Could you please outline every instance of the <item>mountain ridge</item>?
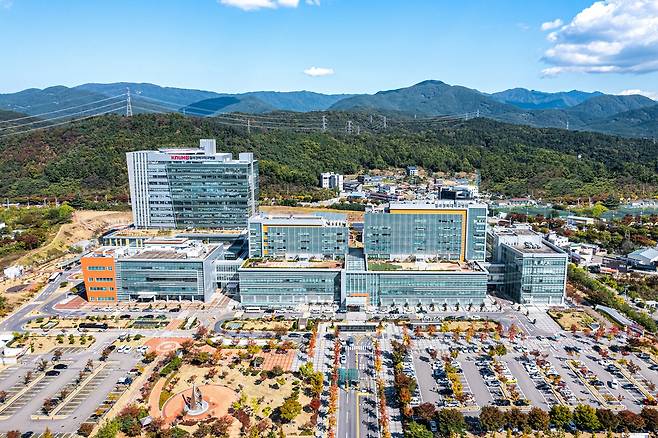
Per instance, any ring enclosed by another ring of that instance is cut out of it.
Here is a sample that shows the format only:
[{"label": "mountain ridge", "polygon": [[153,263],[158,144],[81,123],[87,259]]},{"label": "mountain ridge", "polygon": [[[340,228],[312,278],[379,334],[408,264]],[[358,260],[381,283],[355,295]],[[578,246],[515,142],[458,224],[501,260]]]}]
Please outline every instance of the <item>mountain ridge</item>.
[{"label": "mountain ridge", "polygon": [[[148,112],[174,112],[198,116],[212,116],[234,112],[260,114],[282,111],[305,112],[320,111],[365,111],[423,117],[477,115],[509,123],[541,127],[551,127],[598,131],[627,136],[658,136],[658,127],[651,123],[628,126],[622,125],[623,116],[606,125],[605,121],[618,114],[650,107],[658,103],[644,96],[636,95],[623,96],[575,90],[551,93],[521,88],[514,88],[494,93],[483,93],[478,90],[430,79],[407,87],[379,91],[373,94],[324,94],[304,90],[284,92],[272,91],[255,91],[231,94],[205,90],[161,86],[149,83],[118,82],[105,84],[91,83],[71,87],[55,86],[43,89],[31,88],[16,93],[0,94],[0,110],[8,110],[40,117],[61,119],[92,114],[100,106],[100,110],[121,113],[125,112],[125,92],[130,89],[134,113]],[[642,117],[648,117],[654,112],[645,112]]]}]

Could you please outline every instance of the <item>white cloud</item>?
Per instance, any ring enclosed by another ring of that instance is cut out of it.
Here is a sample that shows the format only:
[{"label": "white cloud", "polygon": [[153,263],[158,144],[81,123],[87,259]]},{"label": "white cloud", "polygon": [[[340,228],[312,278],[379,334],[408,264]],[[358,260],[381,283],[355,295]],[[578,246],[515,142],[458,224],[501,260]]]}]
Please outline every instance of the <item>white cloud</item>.
[{"label": "white cloud", "polygon": [[307,5],[314,6],[320,6],[320,0],[306,0],[305,2]]},{"label": "white cloud", "polygon": [[262,9],[274,9],[281,7],[295,8],[299,5],[299,0],[219,0],[220,4],[227,6],[236,7],[245,11],[252,11]]},{"label": "white cloud", "polygon": [[317,67],[313,66],[313,67],[308,68],[303,71],[306,75],[313,77],[319,77],[333,75],[335,71],[331,68]]},{"label": "white cloud", "polygon": [[543,70],[543,74],[548,76],[568,72],[605,73],[644,73],[658,71],[658,0],[600,0],[578,13],[571,22],[548,34],[547,38],[553,45],[544,54],[542,60],[553,66]]},{"label": "white cloud", "polygon": [[657,101],[658,101],[658,92],[647,91],[639,89],[627,89],[629,90],[624,90],[618,93],[620,95],[641,95]]},{"label": "white cloud", "polygon": [[552,21],[542,23],[541,28],[542,31],[552,30],[560,27],[563,25],[563,21],[559,18]]},{"label": "white cloud", "polygon": [[9,9],[11,8],[13,4],[13,0],[0,0],[0,9]]}]

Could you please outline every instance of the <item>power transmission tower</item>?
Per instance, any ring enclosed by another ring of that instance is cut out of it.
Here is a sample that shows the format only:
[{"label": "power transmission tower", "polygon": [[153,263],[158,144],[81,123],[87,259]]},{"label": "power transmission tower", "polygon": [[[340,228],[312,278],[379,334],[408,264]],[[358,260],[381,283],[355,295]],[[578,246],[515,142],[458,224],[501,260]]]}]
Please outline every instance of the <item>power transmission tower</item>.
[{"label": "power transmission tower", "polygon": [[322,117],[322,132],[326,132],[327,128],[327,124],[326,117],[324,114]]},{"label": "power transmission tower", "polygon": [[250,119],[247,119],[247,131],[249,135],[251,132],[251,128]]},{"label": "power transmission tower", "polygon": [[360,125],[357,125],[357,133],[355,134],[360,135]]},{"label": "power transmission tower", "polygon": [[476,118],[479,118],[480,116],[480,112],[479,107],[476,112]]},{"label": "power transmission tower", "polygon": [[133,114],[132,106],[131,101],[131,97],[130,90],[131,89],[127,88],[127,94],[126,111],[126,115],[127,117],[131,117]]},{"label": "power transmission tower", "polygon": [[386,129],[387,127],[387,118],[386,116],[382,116],[383,120],[383,128]]},{"label": "power transmission tower", "polygon": [[352,121],[350,120],[348,120],[347,125],[347,133],[350,134],[352,133]]}]

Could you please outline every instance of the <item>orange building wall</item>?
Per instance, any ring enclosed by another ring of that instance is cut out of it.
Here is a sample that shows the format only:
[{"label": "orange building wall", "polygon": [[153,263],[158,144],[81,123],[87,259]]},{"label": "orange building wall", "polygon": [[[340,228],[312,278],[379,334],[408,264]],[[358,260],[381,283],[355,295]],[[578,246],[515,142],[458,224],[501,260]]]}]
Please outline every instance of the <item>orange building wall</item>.
[{"label": "orange building wall", "polygon": [[[82,272],[84,279],[87,300],[94,302],[117,301],[116,280],[116,268],[114,258],[110,256],[106,257],[92,256],[94,257],[82,257],[81,262]],[[93,270],[92,267],[104,267],[104,270]],[[111,279],[108,281],[97,281],[101,278]],[[105,290],[95,290],[92,288],[105,288]]]}]

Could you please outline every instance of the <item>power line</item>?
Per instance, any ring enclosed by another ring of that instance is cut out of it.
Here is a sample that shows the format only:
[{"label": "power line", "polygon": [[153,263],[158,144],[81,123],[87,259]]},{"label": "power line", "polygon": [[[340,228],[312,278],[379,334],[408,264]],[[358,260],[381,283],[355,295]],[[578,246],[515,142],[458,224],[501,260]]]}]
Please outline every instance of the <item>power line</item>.
[{"label": "power line", "polygon": [[4,138],[6,137],[24,134],[35,131],[40,130],[46,129],[71,123],[103,115],[116,111],[119,108],[115,108],[98,113],[86,116],[57,123],[46,126],[20,131],[2,135],[0,135],[0,138]]},{"label": "power line", "polygon": [[[52,105],[62,105],[66,103],[78,101],[92,97],[93,98],[100,96],[103,96],[103,94],[95,93],[96,95],[79,96],[57,101],[45,102],[37,104],[31,105],[16,105],[13,107],[5,107],[4,109],[9,111],[22,112],[28,109],[32,109]],[[118,96],[122,96],[126,93],[124,93]]]},{"label": "power line", "polygon": [[[150,105],[154,105],[171,110],[178,113],[186,112],[194,109],[205,112],[209,110],[209,108],[192,105],[181,106],[181,104],[150,97],[139,95],[141,96],[133,96],[133,103],[139,99],[142,99],[161,103],[159,104],[154,104],[150,102],[145,102]],[[281,118],[274,115],[267,116],[265,115],[248,114],[249,119],[280,122]],[[234,117],[240,117],[240,113],[226,113],[212,114],[189,114],[200,117],[218,117],[224,115],[230,115]],[[289,121],[300,124],[305,124],[310,122],[317,121],[317,119],[309,119],[310,115],[305,117],[304,120],[296,119],[288,119]]]},{"label": "power line", "polygon": [[50,121],[60,119],[77,115],[82,114],[86,112],[93,111],[113,106],[119,105],[123,106],[123,102],[113,102],[95,108],[91,108],[72,113],[68,113],[66,114],[46,119],[39,119],[26,123],[16,125],[12,125],[5,127],[0,127],[0,131],[13,129],[36,124],[42,123],[46,123]]},{"label": "power line", "polygon": [[28,119],[35,118],[39,118],[42,116],[61,112],[82,107],[91,105],[102,102],[119,98],[125,96],[125,94],[114,96],[87,103],[51,111],[39,114],[31,115],[24,116],[12,119],[8,119],[0,121],[0,123],[6,123]]}]

